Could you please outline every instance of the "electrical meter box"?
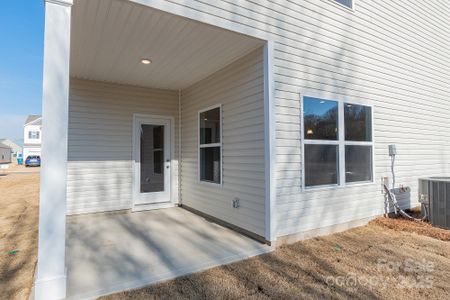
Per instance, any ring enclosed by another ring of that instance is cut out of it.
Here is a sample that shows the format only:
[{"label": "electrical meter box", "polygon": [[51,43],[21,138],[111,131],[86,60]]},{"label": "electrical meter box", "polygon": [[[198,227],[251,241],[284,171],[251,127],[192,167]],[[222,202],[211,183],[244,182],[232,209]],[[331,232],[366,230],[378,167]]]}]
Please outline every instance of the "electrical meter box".
[{"label": "electrical meter box", "polygon": [[394,144],[392,144],[388,146],[389,148],[389,156],[395,156],[397,153],[396,149],[396,145]]}]

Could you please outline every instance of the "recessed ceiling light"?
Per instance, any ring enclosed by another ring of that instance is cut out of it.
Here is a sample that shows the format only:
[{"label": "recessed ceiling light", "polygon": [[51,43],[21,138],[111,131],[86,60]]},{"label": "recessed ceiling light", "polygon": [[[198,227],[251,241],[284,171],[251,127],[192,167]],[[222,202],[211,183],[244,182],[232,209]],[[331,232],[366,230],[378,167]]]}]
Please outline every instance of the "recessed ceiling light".
[{"label": "recessed ceiling light", "polygon": [[152,63],[152,61],[150,59],[144,58],[142,60],[141,58],[141,63],[147,65]]}]

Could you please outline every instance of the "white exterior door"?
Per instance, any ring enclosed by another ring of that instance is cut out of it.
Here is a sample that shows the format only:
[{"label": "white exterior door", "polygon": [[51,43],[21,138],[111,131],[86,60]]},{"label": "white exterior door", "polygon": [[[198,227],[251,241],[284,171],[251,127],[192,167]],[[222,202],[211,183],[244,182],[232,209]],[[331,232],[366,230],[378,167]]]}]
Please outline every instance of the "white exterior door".
[{"label": "white exterior door", "polygon": [[136,116],[134,118],[133,158],[134,166],[134,205],[152,204],[172,201],[171,200],[171,119],[162,117]]}]

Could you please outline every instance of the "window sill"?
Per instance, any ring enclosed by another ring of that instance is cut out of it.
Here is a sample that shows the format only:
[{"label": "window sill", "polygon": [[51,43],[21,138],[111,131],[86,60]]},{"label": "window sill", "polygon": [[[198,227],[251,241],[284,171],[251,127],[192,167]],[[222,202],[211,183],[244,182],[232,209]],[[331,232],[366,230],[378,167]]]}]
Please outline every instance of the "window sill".
[{"label": "window sill", "polygon": [[198,180],[198,182],[201,186],[202,185],[213,187],[222,187],[222,181],[221,183],[217,183],[205,181]]},{"label": "window sill", "polygon": [[337,190],[342,189],[355,187],[368,186],[376,184],[376,182],[374,181],[370,181],[366,182],[362,182],[350,183],[343,185],[337,185],[339,184],[331,185],[326,185],[311,187],[303,187],[302,192],[305,193],[317,192],[322,191],[333,190]]}]

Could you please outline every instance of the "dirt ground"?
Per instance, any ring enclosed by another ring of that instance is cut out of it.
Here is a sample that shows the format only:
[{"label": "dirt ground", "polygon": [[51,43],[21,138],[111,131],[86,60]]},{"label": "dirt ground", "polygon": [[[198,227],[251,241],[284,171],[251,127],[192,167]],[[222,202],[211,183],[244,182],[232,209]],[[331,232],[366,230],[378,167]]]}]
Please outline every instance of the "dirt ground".
[{"label": "dirt ground", "polygon": [[[312,239],[281,247],[272,253],[165,282],[137,290],[120,293],[102,298],[107,299],[288,299],[417,299],[450,299],[450,242],[422,235],[425,231],[421,225],[402,219],[380,219],[365,226],[341,233]],[[387,226],[391,221],[393,229]],[[418,232],[413,233],[415,226]]]},{"label": "dirt ground", "polygon": [[39,179],[39,174],[34,173],[20,174],[9,174],[5,176],[0,169],[0,203],[1,207],[0,220],[0,299],[28,299],[32,284],[37,257],[37,239]]},{"label": "dirt ground", "polygon": [[[436,228],[424,223],[418,223],[400,219],[391,219],[379,218],[368,225],[341,233],[312,239],[281,247],[269,254],[157,284],[143,289],[119,293],[103,299],[261,299],[275,298],[294,299],[304,298],[321,299],[325,298],[336,299],[415,299],[419,298],[434,299],[450,299],[450,252],[449,231]],[[28,299],[32,284],[37,254],[37,237],[39,173],[16,173],[12,172],[5,176],[0,175],[0,202],[2,207],[0,217],[0,299]]]},{"label": "dirt ground", "polygon": [[39,173],[40,171],[40,167],[26,167],[23,165],[19,165],[16,163],[12,163],[10,164],[9,164],[7,169],[4,169],[0,168],[0,175],[2,174],[21,173]]},{"label": "dirt ground", "polygon": [[[418,222],[406,220],[402,218],[377,218],[370,223],[372,224],[391,229],[398,231],[403,231],[431,237],[444,241],[450,241],[450,230],[434,227],[430,223],[424,222]],[[415,210],[413,211],[409,211],[410,215],[420,219],[420,213]]]}]

